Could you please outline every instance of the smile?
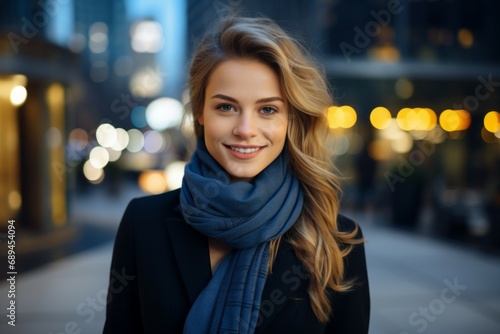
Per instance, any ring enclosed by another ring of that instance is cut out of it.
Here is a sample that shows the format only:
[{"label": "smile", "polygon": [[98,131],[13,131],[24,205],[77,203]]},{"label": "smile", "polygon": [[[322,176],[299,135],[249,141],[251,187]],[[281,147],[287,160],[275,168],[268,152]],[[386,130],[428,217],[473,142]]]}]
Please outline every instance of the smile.
[{"label": "smile", "polygon": [[259,150],[260,148],[261,147],[247,148],[236,147],[230,146],[231,150],[241,153],[248,154],[253,153]]}]

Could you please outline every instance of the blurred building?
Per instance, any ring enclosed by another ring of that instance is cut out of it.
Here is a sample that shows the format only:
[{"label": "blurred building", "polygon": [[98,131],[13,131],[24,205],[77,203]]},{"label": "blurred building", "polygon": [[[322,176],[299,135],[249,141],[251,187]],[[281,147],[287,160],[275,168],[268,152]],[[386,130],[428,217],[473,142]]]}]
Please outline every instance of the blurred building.
[{"label": "blurred building", "polygon": [[9,1],[0,3],[0,109],[0,161],[0,228],[5,228],[8,220],[15,219],[17,228],[21,231],[45,233],[63,228],[68,225],[68,205],[67,196],[70,179],[66,160],[67,128],[71,127],[73,111],[74,98],[72,94],[78,86],[80,58],[46,37],[51,28],[51,17],[55,14],[53,5],[42,6],[36,5],[31,1]]},{"label": "blurred building", "polygon": [[[183,1],[165,3],[152,1],[58,1],[10,0],[0,3],[0,101],[3,112],[0,116],[0,161],[0,184],[1,226],[6,227],[8,219],[16,219],[19,227],[35,234],[53,231],[71,225],[68,195],[75,187],[100,183],[103,179],[110,180],[124,168],[150,168],[155,165],[154,154],[170,145],[171,138],[151,129],[145,118],[145,108],[156,98],[168,96],[180,99],[184,81],[185,8]],[[103,123],[113,130],[119,129],[120,144],[102,147],[102,132],[99,128]],[[134,130],[139,144],[124,153],[121,161],[115,164],[109,163],[118,160],[129,142],[129,134],[123,129]],[[109,172],[105,179],[103,167]],[[97,162],[89,164],[92,159]]]}]

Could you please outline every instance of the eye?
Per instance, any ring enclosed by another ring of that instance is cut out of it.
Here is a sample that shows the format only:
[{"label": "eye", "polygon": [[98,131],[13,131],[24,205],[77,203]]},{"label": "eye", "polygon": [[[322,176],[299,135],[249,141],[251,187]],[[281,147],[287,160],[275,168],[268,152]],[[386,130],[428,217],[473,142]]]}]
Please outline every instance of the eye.
[{"label": "eye", "polygon": [[262,114],[269,115],[274,113],[278,111],[275,107],[269,106],[265,106],[260,109],[260,110]]},{"label": "eye", "polygon": [[229,112],[235,109],[232,105],[228,104],[221,104],[216,106],[216,109],[218,109],[225,112]]}]

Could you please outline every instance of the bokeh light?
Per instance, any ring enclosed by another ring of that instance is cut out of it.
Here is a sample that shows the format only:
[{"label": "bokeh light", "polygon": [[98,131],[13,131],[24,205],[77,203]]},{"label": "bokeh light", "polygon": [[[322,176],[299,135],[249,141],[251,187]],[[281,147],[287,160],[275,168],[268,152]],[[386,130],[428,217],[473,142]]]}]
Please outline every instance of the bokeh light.
[{"label": "bokeh light", "polygon": [[129,142],[126,148],[127,148],[128,151],[133,153],[141,151],[144,146],[144,137],[142,133],[142,132],[136,129],[131,129],[127,131],[129,138]]},{"label": "bokeh light", "polygon": [[148,171],[144,171],[139,175],[138,182],[139,185],[142,190],[147,193],[156,194],[161,193],[167,190],[167,186],[165,172],[162,170],[150,170]]},{"label": "bokeh light", "polygon": [[89,155],[89,161],[92,166],[97,169],[101,168],[101,169],[105,167],[108,164],[109,160],[109,154],[106,148],[99,146],[97,146],[92,149]]},{"label": "bokeh light", "polygon": [[83,167],[83,171],[84,175],[87,179],[88,180],[93,183],[99,183],[103,180],[104,176],[104,172],[102,168],[96,168],[89,160],[87,161],[86,161]]},{"label": "bokeh light", "polygon": [[107,50],[109,42],[108,39],[108,28],[105,22],[95,22],[90,26],[89,31],[89,48],[91,52],[95,54],[99,54],[103,53]]},{"label": "bokeh light", "polygon": [[108,123],[104,123],[99,126],[96,131],[96,137],[97,141],[101,146],[106,147],[111,147],[116,142],[117,138],[117,132],[114,126]]},{"label": "bokeh light", "polygon": [[399,153],[406,153],[410,151],[413,145],[413,141],[412,137],[406,132],[402,131],[400,133],[399,131],[399,136],[390,141],[391,148],[396,152]]},{"label": "bokeh light", "polygon": [[168,128],[177,127],[181,124],[183,113],[183,108],[182,104],[177,100],[172,98],[164,97],[155,100],[147,106],[145,114],[148,125],[154,130],[160,131],[164,130]]},{"label": "bokeh light", "polygon": [[118,160],[121,156],[122,152],[123,151],[119,150],[118,151],[112,148],[106,148],[107,152],[108,150],[109,158],[109,162],[114,162]]},{"label": "bokeh light", "polygon": [[161,151],[164,147],[164,140],[162,136],[159,132],[152,130],[151,131],[147,131],[144,135],[144,148],[147,152],[152,153],[157,153]]},{"label": "bokeh light", "polygon": [[383,107],[375,107],[370,114],[370,121],[373,127],[380,130],[388,127],[391,121],[392,116],[390,112],[387,108]]},{"label": "bokeh light", "polygon": [[484,123],[484,126],[489,132],[494,133],[500,131],[500,113],[496,111],[490,111],[485,115],[483,123]]},{"label": "bokeh light", "polygon": [[471,121],[470,114],[467,110],[458,110],[446,109],[440,114],[439,119],[439,124],[441,125],[442,129],[448,132],[462,131],[468,129],[470,125]]},{"label": "bokeh light", "polygon": [[333,129],[338,128],[346,128],[344,129],[350,128],[354,126],[357,120],[357,116],[356,112],[353,107],[349,106],[330,106],[327,111],[327,119],[329,127]]},{"label": "bokeh light", "polygon": [[437,122],[437,117],[435,113],[432,109],[428,108],[403,108],[398,112],[397,117],[397,123],[402,130],[409,131],[415,130],[420,131],[430,131],[436,126]]},{"label": "bokeh light", "polygon": [[131,44],[132,48],[135,52],[142,53],[155,53],[161,50],[164,44],[162,26],[157,22],[149,20],[145,20],[133,24],[130,30],[131,40]]},{"label": "bokeh light", "polygon": [[25,101],[27,97],[27,91],[25,87],[20,85],[18,85],[12,88],[10,95],[10,100],[13,106],[18,106],[22,105]]},{"label": "bokeh light", "polygon": [[140,69],[133,73],[130,79],[129,84],[129,88],[132,94],[137,97],[144,98],[153,97],[157,96],[160,92],[163,86],[163,79],[158,72],[149,67],[144,69]]},{"label": "bokeh light", "polygon": [[142,128],[146,126],[147,126],[147,122],[145,114],[146,110],[146,107],[142,106],[137,106],[132,109],[131,114],[131,121],[134,126],[138,128]]},{"label": "bokeh light", "polygon": [[129,135],[127,131],[121,128],[117,128],[116,131],[116,138],[115,142],[111,145],[111,148],[116,151],[121,151],[125,149],[128,145],[129,141]]},{"label": "bokeh light", "polygon": [[166,182],[167,186],[167,190],[171,190],[175,189],[180,188],[182,184],[182,180],[184,175],[184,171],[186,163],[185,161],[174,161],[167,165],[165,169]]}]

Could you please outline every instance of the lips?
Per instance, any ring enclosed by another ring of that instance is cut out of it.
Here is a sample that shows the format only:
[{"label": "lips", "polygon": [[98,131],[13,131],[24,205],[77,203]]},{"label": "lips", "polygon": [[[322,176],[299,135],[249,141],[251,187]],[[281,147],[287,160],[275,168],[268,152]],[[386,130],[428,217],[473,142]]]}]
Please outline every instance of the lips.
[{"label": "lips", "polygon": [[251,159],[257,156],[262,150],[265,146],[246,146],[238,145],[234,146],[232,145],[224,145],[228,150],[232,156],[238,159],[241,159],[246,160]]},{"label": "lips", "polygon": [[261,148],[259,147],[246,148],[240,147],[229,146],[231,149],[232,150],[240,153],[249,154],[257,151]]}]

